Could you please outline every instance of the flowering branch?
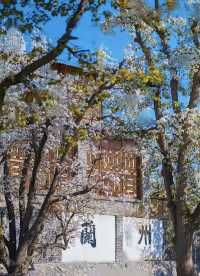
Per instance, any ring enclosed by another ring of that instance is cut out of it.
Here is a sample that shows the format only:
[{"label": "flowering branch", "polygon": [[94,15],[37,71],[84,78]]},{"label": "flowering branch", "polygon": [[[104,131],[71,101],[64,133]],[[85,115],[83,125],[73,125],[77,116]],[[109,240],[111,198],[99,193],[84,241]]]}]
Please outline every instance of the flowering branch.
[{"label": "flowering branch", "polygon": [[72,15],[67,24],[65,33],[61,36],[57,43],[57,46],[55,47],[46,54],[37,60],[26,66],[18,73],[14,75],[8,77],[1,81],[0,85],[1,89],[0,94],[0,112],[1,110],[3,105],[6,92],[7,89],[12,86],[20,83],[24,81],[27,76],[29,76],[38,69],[44,65],[49,63],[52,61],[61,54],[66,47],[66,45],[71,38],[72,38],[71,34],[74,29],[79,21],[86,8],[86,4],[88,3],[88,0],[81,0],[79,5],[77,9],[73,15]]}]

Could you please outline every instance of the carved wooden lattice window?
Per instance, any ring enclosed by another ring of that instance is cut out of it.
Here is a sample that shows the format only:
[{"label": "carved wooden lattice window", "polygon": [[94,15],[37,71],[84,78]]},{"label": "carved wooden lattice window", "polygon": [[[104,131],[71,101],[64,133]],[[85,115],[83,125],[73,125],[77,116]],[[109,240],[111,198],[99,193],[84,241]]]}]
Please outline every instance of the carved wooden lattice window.
[{"label": "carved wooden lattice window", "polygon": [[101,149],[98,157],[91,151],[87,151],[87,176],[92,178],[93,183],[97,183],[96,186],[96,194],[101,197],[112,197],[132,199],[141,198],[140,160],[139,156],[134,153],[134,142],[130,140],[117,141],[109,139],[110,140],[104,140],[97,146]]},{"label": "carved wooden lattice window", "polygon": [[[40,175],[40,180],[37,187],[37,191],[46,191],[48,188],[53,178],[56,167],[59,165],[59,156],[58,151],[52,152],[54,151],[48,151],[47,153],[43,154],[42,159],[42,161],[39,167],[39,171],[36,176]],[[9,151],[8,166],[8,172],[10,177],[19,178],[20,178],[22,174],[22,170],[26,154],[26,150],[24,150],[23,146],[16,144],[17,145],[11,147]],[[70,164],[66,164],[65,169],[62,169],[62,173],[59,176],[59,182],[57,186],[64,185],[72,178],[72,174],[70,166]],[[34,159],[33,155],[29,168],[27,180],[25,184],[26,188],[28,188],[30,182],[32,171]]]}]

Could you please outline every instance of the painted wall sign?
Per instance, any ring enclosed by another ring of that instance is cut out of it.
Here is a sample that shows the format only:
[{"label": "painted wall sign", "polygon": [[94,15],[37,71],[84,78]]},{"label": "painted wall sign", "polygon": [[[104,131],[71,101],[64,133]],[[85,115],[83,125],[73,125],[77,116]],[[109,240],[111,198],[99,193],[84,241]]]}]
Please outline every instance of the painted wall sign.
[{"label": "painted wall sign", "polygon": [[163,236],[164,232],[163,228],[163,224],[161,220],[154,219],[132,218],[123,218],[123,250],[125,255],[128,260],[133,261],[137,261],[149,259],[157,260],[162,259],[163,247]]},{"label": "painted wall sign", "polygon": [[77,237],[75,238],[71,247],[63,251],[62,258],[62,262],[80,262],[84,261],[87,262],[115,262],[115,217],[113,216],[95,215],[86,219],[82,224],[78,233]]}]

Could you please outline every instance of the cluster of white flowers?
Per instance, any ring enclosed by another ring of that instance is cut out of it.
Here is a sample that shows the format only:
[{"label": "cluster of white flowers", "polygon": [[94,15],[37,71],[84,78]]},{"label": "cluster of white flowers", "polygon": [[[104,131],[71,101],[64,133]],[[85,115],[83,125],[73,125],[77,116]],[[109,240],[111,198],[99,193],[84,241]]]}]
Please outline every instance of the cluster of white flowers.
[{"label": "cluster of white flowers", "polygon": [[12,54],[13,53],[24,54],[26,50],[26,46],[25,41],[21,32],[16,29],[12,28],[7,33],[7,34],[2,36],[0,42],[0,51],[3,52],[10,54],[10,53]]},{"label": "cluster of white flowers", "polygon": [[200,2],[200,0],[187,0],[188,4],[199,4]]},{"label": "cluster of white flowers", "polygon": [[168,16],[166,19],[165,24],[175,25],[184,26],[188,23],[187,22],[185,18],[180,16],[176,17],[172,16]]}]

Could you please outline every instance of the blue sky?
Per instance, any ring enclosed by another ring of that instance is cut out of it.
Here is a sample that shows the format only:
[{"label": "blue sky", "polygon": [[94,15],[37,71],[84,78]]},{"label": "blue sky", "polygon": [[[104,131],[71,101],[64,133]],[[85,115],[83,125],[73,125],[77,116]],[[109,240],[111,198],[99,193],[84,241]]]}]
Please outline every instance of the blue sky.
[{"label": "blue sky", "polygon": [[[91,22],[91,17],[87,12],[82,18],[79,23],[76,29],[74,30],[73,35],[79,38],[73,42],[77,45],[82,49],[89,49],[94,51],[100,48],[106,49],[111,54],[113,58],[119,61],[123,60],[124,51],[125,47],[130,43],[132,39],[128,33],[119,29],[121,28],[115,28],[114,32],[106,34],[101,31],[100,26],[98,26],[94,23]],[[64,33],[66,24],[64,18],[55,18],[45,25],[44,31],[50,42],[55,43],[60,36]],[[155,119],[153,111],[149,108],[140,114],[139,118],[139,122],[146,125],[152,124]],[[59,57],[59,61],[63,63],[69,63],[66,53],[64,53]],[[73,64],[73,60],[69,62]]]},{"label": "blue sky", "polygon": [[[120,28],[115,28],[114,33],[110,33],[106,34],[101,31],[100,26],[95,24],[91,22],[91,15],[87,12],[81,19],[77,27],[72,34],[78,38],[78,39],[70,42],[78,46],[82,49],[86,50],[95,51],[98,49],[105,49],[109,53],[111,53],[112,58],[117,59],[115,60],[120,61],[123,59],[124,51],[125,47],[130,43],[132,39],[128,33],[119,29]],[[66,21],[61,17],[59,18],[53,18],[48,22],[44,28],[44,33],[51,43],[55,43],[58,39],[65,31]],[[177,1],[178,5],[175,10],[170,12],[170,15],[187,17],[187,14],[191,12],[190,10],[183,0]],[[154,112],[150,107],[141,113],[139,117],[139,122],[146,122],[148,125],[153,123],[155,120]],[[66,52],[65,52],[59,57],[59,61],[63,63],[75,63],[75,60],[73,59],[69,61]],[[169,11],[167,11],[166,6],[166,0],[160,0],[161,8],[162,12],[165,12],[165,15],[167,15]],[[153,8],[155,0],[145,0]],[[105,8],[109,8],[107,3]],[[175,41],[171,41],[172,46]]]},{"label": "blue sky", "polygon": [[[100,27],[91,22],[91,18],[88,13],[83,16],[73,34],[73,35],[78,37],[78,40],[74,40],[74,43],[78,44],[82,49],[89,49],[94,51],[100,48],[103,48],[107,50],[112,53],[113,58],[120,60],[123,58],[123,50],[131,40],[130,36],[127,33],[123,32],[118,28],[116,28],[114,34],[106,34],[101,31]],[[55,42],[64,32],[65,26],[65,22],[63,18],[55,18],[46,25],[44,30],[46,35],[50,41]],[[60,61],[66,63],[66,54],[64,54],[60,57]]]},{"label": "blue sky", "polygon": [[[131,38],[129,34],[124,31],[122,32],[119,28],[115,28],[114,33],[110,33],[106,34],[102,32],[99,26],[91,22],[91,17],[89,13],[86,13],[81,19],[76,29],[74,30],[73,35],[79,38],[71,42],[79,46],[82,49],[88,50],[95,51],[100,48],[106,49],[111,54],[113,58],[119,61],[123,59],[124,50],[127,45],[131,42]],[[51,43],[55,43],[62,34],[64,33],[66,24],[64,18],[60,17],[61,18],[54,18],[48,22],[44,28],[45,35],[49,39]],[[139,119],[140,122],[145,122],[150,125],[155,119],[152,109],[150,107],[140,114]],[[63,63],[73,63],[74,60],[69,61],[66,52],[65,52],[59,57],[59,61]],[[154,5],[154,0],[147,0],[151,7]],[[178,15],[176,14],[181,12],[179,8],[173,12],[173,15]],[[166,1],[162,0],[159,2],[162,4],[166,3]],[[182,6],[182,11],[184,14],[184,6],[180,5]],[[161,6],[164,8],[165,6]]]},{"label": "blue sky", "polygon": [[[98,26],[91,22],[91,16],[89,13],[85,13],[81,19],[77,27],[73,33],[73,35],[78,37],[78,40],[73,41],[77,44],[83,49],[89,49],[94,51],[100,48],[103,48],[107,50],[112,53],[113,58],[120,60],[123,58],[123,50],[128,44],[131,40],[130,35],[124,31],[122,32],[119,28],[115,28],[114,33],[105,34],[100,30],[100,26]],[[45,34],[51,42],[54,42],[64,33],[66,24],[65,19],[62,17],[58,18],[56,17],[51,20],[44,26],[44,30]],[[180,15],[180,9],[182,15],[185,14],[185,7],[184,5],[180,0],[178,8],[174,10],[173,15],[175,16]],[[166,0],[160,0],[161,7],[165,10],[166,4]],[[153,8],[155,0],[147,0],[146,2]],[[66,62],[66,54],[61,56],[60,61]],[[104,9],[110,9],[107,3],[106,5],[101,11]]]}]

